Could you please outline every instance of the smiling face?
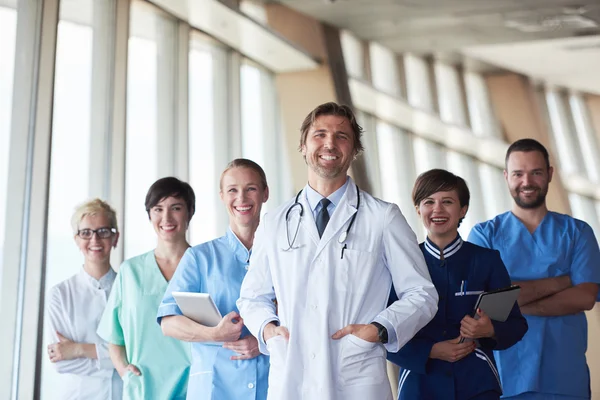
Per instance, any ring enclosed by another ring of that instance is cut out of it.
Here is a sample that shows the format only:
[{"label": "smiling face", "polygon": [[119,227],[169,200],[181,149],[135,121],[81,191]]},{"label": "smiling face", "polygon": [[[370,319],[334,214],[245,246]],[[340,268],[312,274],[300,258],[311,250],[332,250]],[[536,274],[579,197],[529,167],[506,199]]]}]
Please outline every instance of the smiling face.
[{"label": "smiling face", "polygon": [[354,144],[354,134],[351,126],[347,118],[334,115],[323,115],[318,117],[310,128],[305,141],[301,148],[302,153],[309,167],[309,182],[311,176],[315,175],[321,179],[332,180],[345,178],[351,163],[355,155]]},{"label": "smiling face", "polygon": [[507,161],[507,166],[504,174],[510,193],[518,207],[524,209],[535,209],[545,205],[545,199],[548,192],[549,184],[552,178],[553,168],[548,166],[541,152],[537,151],[530,151],[526,152],[516,151],[511,153]]},{"label": "smiling face", "polygon": [[[94,233],[89,240],[82,239],[79,235],[75,235],[75,242],[84,256],[86,263],[99,264],[109,263],[111,250],[116,246],[119,238],[119,233],[115,232],[111,237],[104,239],[99,238],[98,234]],[[110,219],[103,213],[96,213],[96,214],[84,216],[77,226],[78,230],[88,229],[95,230],[102,228],[111,228]]]},{"label": "smiling face", "polygon": [[149,213],[151,222],[158,237],[159,241],[174,242],[185,240],[185,235],[189,221],[189,216],[186,204],[183,199],[169,196],[163,199],[150,209]]},{"label": "smiling face", "polygon": [[451,241],[456,237],[459,221],[467,214],[468,206],[461,207],[457,191],[452,189],[451,191],[443,191],[437,192],[423,199],[416,208],[418,214],[427,230],[429,239],[436,243],[442,243]]},{"label": "smiling face", "polygon": [[225,172],[222,178],[220,196],[228,212],[232,230],[237,233],[237,227],[257,227],[260,220],[260,215],[262,204],[268,200],[269,193],[268,187],[264,187],[260,176],[257,172],[250,168],[244,167],[234,167]]}]

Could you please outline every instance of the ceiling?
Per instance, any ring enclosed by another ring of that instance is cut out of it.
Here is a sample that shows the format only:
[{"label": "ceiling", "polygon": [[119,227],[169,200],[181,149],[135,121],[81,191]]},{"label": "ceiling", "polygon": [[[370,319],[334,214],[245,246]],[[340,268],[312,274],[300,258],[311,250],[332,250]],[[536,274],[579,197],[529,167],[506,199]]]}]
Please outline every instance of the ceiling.
[{"label": "ceiling", "polygon": [[594,0],[321,0],[262,0],[266,2],[277,2],[343,29],[347,29],[362,39],[375,41],[397,52],[434,53],[452,52],[465,47],[489,44],[522,42],[596,34],[600,34],[600,0]]},{"label": "ceiling", "polygon": [[507,44],[502,44],[470,47],[462,51],[467,57],[483,61],[503,68],[521,73],[549,85],[555,85],[590,93],[600,94],[600,80],[598,71],[600,71],[600,35],[585,37],[576,37]]}]

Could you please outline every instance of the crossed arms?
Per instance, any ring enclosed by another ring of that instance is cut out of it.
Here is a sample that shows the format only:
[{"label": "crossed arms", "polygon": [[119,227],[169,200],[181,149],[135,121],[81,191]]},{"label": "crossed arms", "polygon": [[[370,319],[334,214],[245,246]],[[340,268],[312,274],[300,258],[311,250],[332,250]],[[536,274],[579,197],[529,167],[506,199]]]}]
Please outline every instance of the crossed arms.
[{"label": "crossed arms", "polygon": [[594,283],[583,283],[573,286],[571,279],[568,275],[564,276],[525,281],[516,281],[512,283],[521,287],[521,291],[518,299],[518,303],[523,314],[538,316],[561,316],[578,313],[583,311],[592,309],[595,303],[599,288],[598,284]]}]

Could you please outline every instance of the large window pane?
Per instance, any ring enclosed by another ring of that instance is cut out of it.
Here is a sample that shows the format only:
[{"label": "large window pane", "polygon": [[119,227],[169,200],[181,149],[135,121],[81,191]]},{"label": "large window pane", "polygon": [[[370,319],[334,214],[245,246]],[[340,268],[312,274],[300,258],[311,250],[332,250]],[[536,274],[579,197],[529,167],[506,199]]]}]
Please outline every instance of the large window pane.
[{"label": "large window pane", "polygon": [[127,93],[127,113],[126,168],[124,246],[124,257],[128,258],[148,251],[155,247],[156,236],[148,220],[148,216],[145,210],[145,196],[150,186],[156,179],[174,174],[175,154],[175,117],[178,104],[174,97],[175,74],[176,20],[144,2],[132,2],[128,54]]},{"label": "large window pane", "polygon": [[459,228],[459,232],[462,238],[466,240],[470,231],[475,224],[480,222],[485,219],[484,203],[480,185],[479,171],[475,162],[471,157],[452,151],[448,151],[447,156],[448,170],[464,179],[468,186],[470,193],[470,204],[467,214]]},{"label": "large window pane", "polygon": [[285,176],[286,153],[283,149],[282,136],[279,132],[279,112],[273,74],[263,68],[246,61],[241,66],[240,74],[241,94],[242,146],[242,156],[258,163],[265,171],[270,187],[270,200],[263,208],[263,213],[272,207],[281,203],[289,194],[284,194],[283,176]]},{"label": "large window pane", "polygon": [[214,117],[215,95],[214,85],[216,72],[215,67],[216,61],[212,54],[217,51],[192,40],[190,47],[189,62],[189,166],[190,183],[196,192],[196,208],[201,216],[197,215],[190,224],[190,240],[192,244],[198,244],[212,239],[222,231],[217,226],[219,172],[216,167],[215,156],[215,140]]},{"label": "large window pane", "polygon": [[573,217],[587,222],[593,230],[598,240],[600,240],[600,220],[597,213],[595,201],[593,199],[573,193],[569,193],[568,198],[572,211]]},{"label": "large window pane", "polygon": [[[106,15],[110,15],[110,2],[105,2],[103,7],[95,7],[91,0],[74,3],[63,2],[60,11],[60,20],[58,25],[53,114],[48,224],[47,237],[46,280],[46,294],[55,285],[78,272],[83,264],[83,259],[73,240],[73,232],[70,225],[70,219],[76,205],[86,200],[89,196],[91,149],[90,141],[92,129],[93,99],[93,73],[95,57],[108,57],[107,48],[99,47],[96,35],[107,35],[103,30],[111,27],[96,22],[105,21]],[[60,399],[61,386],[71,384],[66,375],[57,373],[45,354],[46,341],[42,345],[42,384],[41,395],[43,399]],[[49,336],[49,326],[45,326],[45,339]],[[102,16],[93,14],[102,12],[107,14]],[[109,83],[105,82],[99,87],[104,87]]]},{"label": "large window pane", "polygon": [[15,9],[4,7],[0,7],[0,120],[0,291],[2,287],[2,276],[3,252],[5,228],[6,196],[8,191],[7,188],[11,122],[13,86],[13,80],[15,56],[17,13]]},{"label": "large window pane", "polygon": [[446,169],[445,154],[446,150],[440,145],[420,137],[416,137],[413,139],[415,166],[417,175],[434,168]]},{"label": "large window pane", "polygon": [[417,216],[411,198],[412,189],[416,176],[415,176],[413,160],[411,149],[411,138],[407,133],[395,127],[380,121],[377,124],[377,132],[378,150],[380,166],[382,199],[398,204],[407,221],[411,227],[417,234],[420,240],[424,238],[422,225]]}]

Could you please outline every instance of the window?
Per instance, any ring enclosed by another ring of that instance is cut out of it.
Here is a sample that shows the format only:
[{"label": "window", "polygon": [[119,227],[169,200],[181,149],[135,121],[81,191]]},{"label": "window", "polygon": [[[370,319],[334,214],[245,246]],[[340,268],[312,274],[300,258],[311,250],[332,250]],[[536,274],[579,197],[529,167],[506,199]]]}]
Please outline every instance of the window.
[{"label": "window", "polygon": [[242,156],[258,163],[264,170],[270,185],[270,195],[269,200],[263,207],[262,211],[265,212],[284,201],[284,197],[287,197],[287,189],[283,183],[286,163],[282,137],[279,127],[279,111],[273,74],[263,68],[247,61],[243,61],[240,71],[241,97],[242,144]]},{"label": "window", "polygon": [[448,151],[447,156],[448,170],[464,179],[466,182],[470,192],[470,204],[467,214],[459,228],[459,232],[462,238],[466,240],[473,226],[485,219],[484,203],[480,185],[479,171],[475,162],[471,157],[452,151]]},{"label": "window", "polygon": [[399,97],[401,96],[401,83],[399,73],[400,71],[396,54],[392,51],[372,41],[369,45],[369,49],[371,65],[372,82],[374,87],[379,90],[390,94]]},{"label": "window", "polygon": [[176,56],[176,21],[149,4],[141,2],[133,2],[131,9],[129,46],[128,52],[127,95],[127,122],[125,194],[124,257],[129,258],[151,250],[155,246],[156,236],[149,222],[144,204],[146,194],[149,188],[157,179],[174,174],[174,122],[178,103],[174,98],[175,75],[174,60]]},{"label": "window", "polygon": [[[70,220],[76,206],[90,198],[90,185],[92,118],[93,114],[102,112],[94,109],[95,90],[102,90],[110,83],[104,82],[99,85],[94,83],[94,68],[105,64],[97,62],[101,58],[105,59],[109,57],[108,46],[103,46],[94,37],[98,35],[108,35],[106,30],[112,29],[109,24],[99,25],[94,24],[96,19],[105,20],[111,15],[112,2],[105,2],[103,7],[98,7],[90,0],[75,3],[63,2],[60,9],[57,37],[56,60],[53,107],[48,226],[47,227],[46,294],[55,285],[75,274],[82,268],[83,260],[74,242]],[[64,375],[58,374],[46,356],[46,352],[42,351],[42,386],[41,393],[43,399],[54,399],[59,387],[67,382]],[[43,351],[47,344],[44,340],[42,346]],[[49,337],[45,331],[44,338]]]},{"label": "window", "polygon": [[416,176],[414,172],[411,148],[411,139],[409,135],[398,128],[380,121],[377,124],[377,136],[379,155],[382,198],[388,202],[392,202],[398,205],[410,226],[423,239],[423,228],[414,210],[411,197],[412,190]]},{"label": "window", "polygon": [[459,73],[456,67],[439,62],[436,62],[434,68],[436,79],[436,85],[440,116],[444,122],[461,126],[467,126],[468,124],[466,113],[465,99],[463,94],[462,83]]},{"label": "window", "polygon": [[573,217],[584,221],[588,223],[594,231],[597,240],[600,240],[600,220],[598,216],[595,203],[593,199],[573,193],[569,193],[568,197],[572,211]]},{"label": "window", "polygon": [[366,79],[365,64],[363,44],[362,42],[348,31],[342,30],[340,33],[340,40],[345,64],[348,76],[351,77],[361,79]]},{"label": "window", "polygon": [[6,202],[8,173],[12,107],[13,85],[13,80],[15,56],[17,14],[16,9],[4,7],[0,7],[0,45],[0,160],[0,292],[2,287],[2,277],[3,249],[4,243]]},{"label": "window", "polygon": [[501,213],[508,211],[512,206],[512,201],[508,190],[506,184],[502,170],[487,164],[480,163],[479,166],[479,171],[481,182],[481,189],[482,193],[486,193],[484,207],[484,219],[487,220],[492,218]]},{"label": "window", "polygon": [[434,168],[439,168],[446,169],[445,154],[445,149],[440,145],[420,137],[413,138],[415,166],[417,175]]},{"label": "window", "polygon": [[219,66],[218,61],[219,49],[215,49],[197,40],[192,40],[190,45],[189,62],[189,160],[190,184],[194,188],[196,196],[196,208],[202,215],[193,217],[190,226],[190,243],[195,244],[201,243],[212,239],[224,230],[217,225],[217,213],[220,207],[218,194],[219,186],[218,180],[220,172],[216,167],[215,152],[216,148],[215,139],[216,134],[214,117],[215,97],[215,76]]},{"label": "window", "polygon": [[566,103],[565,94],[553,89],[546,90],[546,100],[548,108],[548,113],[551,125],[552,136],[555,144],[554,148],[559,157],[561,172],[568,176],[572,174],[583,174],[585,170],[582,159],[582,154],[574,129],[573,122],[571,118],[570,109]]}]

